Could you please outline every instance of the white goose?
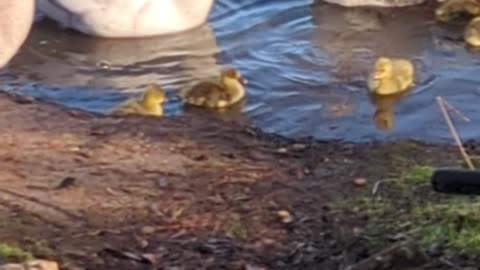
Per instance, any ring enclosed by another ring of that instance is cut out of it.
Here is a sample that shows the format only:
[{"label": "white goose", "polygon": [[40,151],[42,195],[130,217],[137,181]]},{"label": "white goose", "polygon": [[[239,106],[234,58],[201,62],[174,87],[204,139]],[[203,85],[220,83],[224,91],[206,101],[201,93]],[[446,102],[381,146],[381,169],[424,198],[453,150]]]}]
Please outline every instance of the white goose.
[{"label": "white goose", "polygon": [[34,19],[35,5],[39,11],[66,27],[74,29],[90,35],[115,38],[132,38],[167,34],[185,31],[204,24],[214,3],[214,0],[195,0],[194,4],[189,0],[36,0],[0,0],[0,67],[6,65],[22,45],[30,31]]},{"label": "white goose", "polygon": [[34,17],[34,0],[1,0],[0,5],[0,67],[2,67],[8,63],[10,59],[14,56],[25,40],[30,30]]},{"label": "white goose", "polygon": [[161,35],[180,32],[195,28],[205,23],[215,0],[93,0],[37,0],[37,4],[38,10],[65,27],[74,29],[89,35],[111,38],[122,38],[143,37]]}]

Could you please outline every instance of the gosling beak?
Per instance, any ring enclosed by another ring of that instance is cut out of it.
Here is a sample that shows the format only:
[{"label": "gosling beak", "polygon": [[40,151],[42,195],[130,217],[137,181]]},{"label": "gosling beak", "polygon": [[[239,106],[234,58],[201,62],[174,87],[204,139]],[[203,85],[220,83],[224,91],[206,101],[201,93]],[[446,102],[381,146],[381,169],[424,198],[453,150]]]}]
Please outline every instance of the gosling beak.
[{"label": "gosling beak", "polygon": [[382,79],[384,76],[384,72],[382,71],[376,71],[375,73],[374,71],[373,78],[379,80],[377,79]]},{"label": "gosling beak", "polygon": [[246,85],[248,84],[248,80],[246,78],[242,77],[239,79],[239,80],[241,84],[245,86]]}]

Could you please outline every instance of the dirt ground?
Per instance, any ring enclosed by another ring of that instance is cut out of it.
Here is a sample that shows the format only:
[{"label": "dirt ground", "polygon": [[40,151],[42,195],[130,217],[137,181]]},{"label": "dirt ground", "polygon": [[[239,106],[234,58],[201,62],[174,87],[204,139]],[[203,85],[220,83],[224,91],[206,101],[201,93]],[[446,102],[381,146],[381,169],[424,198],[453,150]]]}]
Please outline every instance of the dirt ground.
[{"label": "dirt ground", "polygon": [[[223,119],[211,114],[164,118],[149,118],[135,117],[119,118],[103,117],[66,109],[42,102],[1,94],[0,101],[0,208],[0,238],[2,242],[23,247],[37,257],[57,260],[64,269],[113,269],[124,270],[147,269],[244,269],[249,270],[272,269],[385,269],[358,266],[358,262],[373,255],[377,250],[369,249],[361,240],[357,229],[369,222],[356,217],[342,216],[332,209],[332,204],[357,196],[368,196],[374,182],[402,172],[406,168],[419,164],[437,166],[457,164],[458,154],[454,147],[429,145],[408,141],[390,143],[350,144],[309,140],[292,140],[262,133],[247,123]],[[388,269],[453,269],[430,258],[427,263],[417,258],[405,263],[412,268],[403,268],[392,263]],[[359,188],[352,183],[355,178],[366,178],[368,185]]]}]

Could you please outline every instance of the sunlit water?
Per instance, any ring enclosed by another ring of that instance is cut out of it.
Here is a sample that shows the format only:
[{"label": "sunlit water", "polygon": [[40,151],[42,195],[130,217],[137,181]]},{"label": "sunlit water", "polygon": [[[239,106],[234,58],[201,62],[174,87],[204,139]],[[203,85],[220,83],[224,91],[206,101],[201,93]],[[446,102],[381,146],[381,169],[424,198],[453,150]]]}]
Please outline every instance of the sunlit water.
[{"label": "sunlit water", "polygon": [[[138,40],[108,40],[96,39],[60,29],[53,23],[46,21],[36,25],[26,45],[0,77],[2,87],[8,91],[16,91],[72,107],[100,113],[107,113],[120,102],[141,92],[148,83],[157,82],[167,89],[170,100],[166,107],[167,115],[176,115],[185,113],[176,95],[176,91],[195,80],[217,74],[222,66],[231,65],[238,67],[249,81],[248,98],[243,106],[238,106],[227,117],[245,116],[263,130],[294,137],[311,136],[322,139],[340,139],[358,141],[377,139],[414,138],[432,141],[450,140],[450,135],[435,100],[436,95],[442,96],[473,121],[469,123],[455,121],[463,139],[480,138],[480,105],[480,54],[468,52],[461,41],[463,26],[443,26],[435,24],[432,19],[432,7],[416,7],[392,10],[386,9],[345,9],[330,5],[299,0],[268,1],[246,0],[239,4],[232,0],[218,0],[210,19],[210,24],[190,32],[172,36]],[[373,62],[380,54],[413,58],[419,72],[417,87],[406,97],[394,104],[395,126],[389,132],[378,129],[373,120],[375,109],[365,87],[365,77]]]}]

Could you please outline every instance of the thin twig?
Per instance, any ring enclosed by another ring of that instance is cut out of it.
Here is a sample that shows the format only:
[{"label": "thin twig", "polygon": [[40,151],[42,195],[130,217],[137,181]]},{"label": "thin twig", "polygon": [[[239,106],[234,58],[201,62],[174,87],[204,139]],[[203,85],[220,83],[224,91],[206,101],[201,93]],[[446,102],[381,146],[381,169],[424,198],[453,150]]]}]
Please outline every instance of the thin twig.
[{"label": "thin twig", "polygon": [[444,99],[445,98],[441,97],[442,101],[445,105],[448,110],[452,111],[464,121],[466,122],[470,122],[471,121],[470,118],[467,117],[458,110]]},{"label": "thin twig", "polygon": [[463,145],[454,125],[446,108],[445,102],[443,98],[439,96],[437,96],[437,101],[440,108],[442,112],[444,118],[449,128],[451,134],[463,158],[467,164],[470,170],[474,170],[475,168],[468,154],[463,146]]},{"label": "thin twig", "polygon": [[371,192],[372,195],[376,195],[379,189],[380,185],[386,182],[392,182],[398,180],[396,179],[383,179],[385,180],[380,180],[375,182]]}]

